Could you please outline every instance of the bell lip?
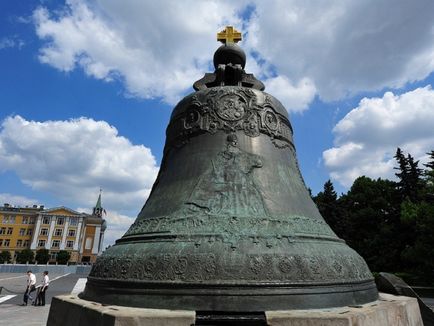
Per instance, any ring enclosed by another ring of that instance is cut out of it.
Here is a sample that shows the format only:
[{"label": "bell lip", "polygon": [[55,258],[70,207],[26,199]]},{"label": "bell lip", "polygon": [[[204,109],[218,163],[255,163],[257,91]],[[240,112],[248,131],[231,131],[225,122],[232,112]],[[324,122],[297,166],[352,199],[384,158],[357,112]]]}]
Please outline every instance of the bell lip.
[{"label": "bell lip", "polygon": [[285,285],[281,283],[257,284],[193,284],[153,283],[147,282],[147,287],[138,287],[138,282],[131,282],[107,280],[101,281],[89,276],[85,291],[79,295],[82,299],[101,302],[101,304],[137,307],[142,308],[187,310],[204,311],[262,311],[300,309],[318,309],[366,304],[378,300],[378,292],[374,280],[366,280],[343,284],[336,283],[332,284],[301,284]]}]

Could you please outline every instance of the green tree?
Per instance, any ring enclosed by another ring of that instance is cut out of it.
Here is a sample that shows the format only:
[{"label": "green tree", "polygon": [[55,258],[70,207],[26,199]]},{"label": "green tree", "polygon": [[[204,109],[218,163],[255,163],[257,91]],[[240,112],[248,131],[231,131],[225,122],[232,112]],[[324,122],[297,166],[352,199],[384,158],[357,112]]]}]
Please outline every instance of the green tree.
[{"label": "green tree", "polygon": [[9,263],[11,259],[11,255],[9,251],[2,251],[0,254],[0,263]]},{"label": "green tree", "polygon": [[323,191],[318,193],[313,199],[317,206],[321,214],[324,218],[328,225],[336,232],[339,237],[343,237],[345,229],[344,222],[342,219],[342,215],[341,210],[338,204],[337,195],[332,182],[329,179],[324,185]]},{"label": "green tree", "polygon": [[401,195],[402,200],[409,199],[413,202],[419,201],[423,195],[424,185],[422,178],[423,174],[423,170],[418,167],[419,161],[415,161],[413,157],[409,153],[406,158],[401,149],[398,146],[396,153],[394,157],[398,163],[398,167],[393,168],[399,172],[395,173],[398,179],[397,187]]},{"label": "green tree", "polygon": [[69,252],[64,250],[60,250],[57,255],[56,258],[57,263],[62,264],[67,264],[70,258],[70,254]]},{"label": "green tree", "polygon": [[49,250],[45,249],[40,249],[36,251],[35,261],[39,262],[37,263],[40,264],[46,264],[49,260]]},{"label": "green tree", "polygon": [[16,259],[17,263],[26,264],[24,263],[30,262],[28,263],[33,263],[34,259],[34,254],[32,250],[28,249],[25,249],[17,253],[17,257]]},{"label": "green tree", "polygon": [[351,247],[361,254],[373,271],[385,271],[394,272],[399,269],[400,261],[400,254],[403,249],[400,237],[399,238],[401,226],[399,214],[399,194],[396,189],[396,183],[392,181],[380,179],[374,180],[364,176],[356,179],[348,193],[342,196],[338,202],[343,212],[346,228],[343,237]]},{"label": "green tree", "polygon": [[428,153],[425,154],[429,155],[429,161],[425,164],[423,165],[427,168],[424,172],[425,179],[427,190],[427,199],[428,201],[433,203],[434,201],[434,150],[433,150]]}]

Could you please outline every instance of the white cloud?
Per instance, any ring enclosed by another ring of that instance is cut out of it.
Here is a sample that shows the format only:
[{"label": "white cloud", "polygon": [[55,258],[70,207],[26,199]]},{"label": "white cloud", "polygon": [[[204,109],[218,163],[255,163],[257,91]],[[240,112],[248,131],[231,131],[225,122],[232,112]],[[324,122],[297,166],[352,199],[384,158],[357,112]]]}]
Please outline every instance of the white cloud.
[{"label": "white cloud", "polygon": [[34,205],[39,205],[39,201],[35,199],[28,198],[23,196],[15,195],[7,193],[0,193],[0,204],[4,204],[5,203],[9,204],[13,206],[24,207],[28,206],[30,207]]},{"label": "white cloud", "polygon": [[345,186],[350,186],[354,179],[362,175],[373,177],[394,178],[393,166],[397,166],[393,157],[398,147],[409,153],[422,163],[426,161],[427,157],[425,153],[434,149],[434,91],[429,85],[400,95],[395,95],[391,92],[386,92],[382,98],[365,98],[360,102],[358,107],[349,112],[334,128],[335,140],[335,146],[323,153],[325,164],[331,172],[331,177]]},{"label": "white cloud", "polygon": [[235,11],[242,6],[229,1],[142,1],[122,1],[112,0],[89,4],[87,1],[70,0],[64,12],[55,16],[46,9],[41,7],[34,12],[34,19],[37,35],[46,42],[40,51],[39,60],[67,73],[79,66],[90,76],[98,79],[111,80],[118,77],[124,80],[127,92],[134,96],[146,98],[162,97],[166,102],[173,103],[179,101],[179,96],[208,70],[208,64],[216,47],[215,36],[216,31],[230,21],[234,24],[240,23]]},{"label": "white cloud", "polygon": [[[178,2],[167,0],[154,1],[110,0],[92,2],[84,0],[69,0],[61,12],[50,12],[41,6],[33,14],[37,35],[44,41],[39,57],[41,61],[65,72],[81,67],[88,76],[108,81],[118,79],[124,81],[127,94],[144,98],[161,98],[170,104],[176,102],[196,80],[209,70],[213,52],[219,46],[215,41],[215,33],[228,23],[244,29],[248,37],[241,43],[248,53],[248,69],[265,79],[270,89],[281,93],[290,110],[301,111],[313,100],[315,94],[326,100],[335,100],[361,92],[401,87],[410,82],[423,79],[434,70],[434,2],[430,0],[407,1],[403,0],[371,0],[359,2],[339,0],[321,2],[286,0],[264,1],[186,1]],[[248,21],[242,21],[241,13],[252,3],[256,9]],[[286,86],[290,95],[281,91]],[[251,56],[254,50],[259,56]]]},{"label": "white cloud", "polygon": [[265,82],[267,92],[271,94],[280,100],[287,110],[291,112],[299,112],[303,111],[307,109],[309,104],[315,96],[316,91],[315,86],[312,81],[307,78],[302,79],[295,85],[284,76],[278,76],[273,78],[267,79]]},{"label": "white cloud", "polygon": [[134,145],[126,138],[118,135],[118,131],[112,126],[103,121],[95,121],[91,119],[83,118],[66,121],[48,121],[42,122],[28,121],[19,116],[6,118],[1,124],[0,131],[0,171],[9,170],[14,171],[24,183],[35,189],[53,194],[62,201],[86,207],[94,207],[99,187],[103,188],[104,201],[107,205],[106,209],[115,209],[119,211],[139,211],[150,191],[158,170],[155,159],[150,150],[142,145]]},{"label": "white cloud", "polygon": [[0,50],[10,48],[16,48],[20,49],[25,45],[24,41],[15,36],[11,36],[13,37],[5,37],[1,39],[0,40]]},{"label": "white cloud", "polygon": [[248,26],[248,46],[255,49],[268,64],[274,65],[278,74],[285,76],[296,84],[307,77],[313,82],[321,99],[334,100],[363,91],[381,90],[385,87],[401,87],[410,82],[426,78],[434,69],[434,2],[429,0],[416,0],[411,2],[403,0],[392,1],[388,0],[348,1],[340,0],[319,2],[315,1],[275,0],[277,1],[255,1],[256,10]]}]

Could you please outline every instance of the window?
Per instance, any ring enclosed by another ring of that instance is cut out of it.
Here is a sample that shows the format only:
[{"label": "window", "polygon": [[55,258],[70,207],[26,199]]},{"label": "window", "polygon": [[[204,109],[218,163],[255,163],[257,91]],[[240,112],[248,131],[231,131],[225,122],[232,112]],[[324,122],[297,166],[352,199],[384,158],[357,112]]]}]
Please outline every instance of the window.
[{"label": "window", "polygon": [[2,234],[6,234],[6,228],[5,227],[1,227],[0,230],[0,236]]},{"label": "window", "polygon": [[33,229],[27,229],[27,235],[32,235],[33,233]]},{"label": "window", "polygon": [[3,246],[3,239],[0,239],[0,247]]},{"label": "window", "polygon": [[39,240],[38,243],[38,247],[45,247],[46,241],[47,240]]},{"label": "window", "polygon": [[52,243],[52,247],[57,248],[59,248],[60,244],[60,240],[53,240]]},{"label": "window", "polygon": [[15,222],[15,216],[13,215],[4,215],[3,218],[3,223],[6,224],[14,224]]},{"label": "window", "polygon": [[29,222],[29,224],[35,224],[35,218],[34,217],[30,217]]},{"label": "window", "polygon": [[22,247],[22,240],[20,239],[18,240],[17,241],[16,247],[17,246],[18,247]]},{"label": "window", "polygon": [[26,231],[26,229],[24,228],[20,228],[19,233],[20,236],[24,236]]},{"label": "window", "polygon": [[46,228],[41,228],[40,233],[40,235],[44,235],[44,236],[48,235],[48,229]]},{"label": "window", "polygon": [[13,231],[13,227],[12,229],[11,227],[7,229],[7,235],[12,235]]},{"label": "window", "polygon": [[22,220],[22,224],[29,224],[29,217],[23,216]]},{"label": "window", "polygon": [[70,220],[70,225],[73,226],[77,226],[78,224],[78,218],[74,217],[71,217]]},{"label": "window", "polygon": [[57,217],[57,225],[63,225],[65,221],[64,217]]},{"label": "window", "polygon": [[29,240],[24,240],[23,247],[29,247]]},{"label": "window", "polygon": [[73,248],[74,242],[75,241],[69,240],[66,242],[66,248],[71,249]]},{"label": "window", "polygon": [[69,229],[68,232],[68,236],[70,237],[74,237],[76,234],[76,230],[74,229]]},{"label": "window", "polygon": [[2,244],[6,247],[9,247],[10,243],[10,239],[5,239],[4,242],[4,244]]},{"label": "window", "polygon": [[50,224],[50,217],[46,216],[44,216],[42,220],[42,224],[46,224],[44,225],[49,224]]},{"label": "window", "polygon": [[85,249],[91,249],[92,243],[92,239],[91,237],[87,237],[86,240],[85,245]]},{"label": "window", "polygon": [[64,230],[60,229],[55,229],[55,231],[54,235],[57,236],[62,236],[62,231]]}]

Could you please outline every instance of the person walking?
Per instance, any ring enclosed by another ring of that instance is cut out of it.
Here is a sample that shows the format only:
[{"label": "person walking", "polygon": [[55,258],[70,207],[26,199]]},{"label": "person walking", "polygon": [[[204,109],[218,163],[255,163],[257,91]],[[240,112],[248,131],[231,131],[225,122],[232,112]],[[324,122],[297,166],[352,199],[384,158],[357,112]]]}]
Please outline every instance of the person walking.
[{"label": "person walking", "polygon": [[27,283],[26,292],[25,290],[23,301],[23,306],[27,306],[28,301],[29,297],[32,301],[33,299],[30,294],[34,291],[35,291],[36,277],[32,272],[30,269],[28,272],[27,270],[27,277],[28,275]]},{"label": "person walking", "polygon": [[49,286],[49,282],[48,271],[44,271],[43,274],[43,278],[41,282],[41,286],[38,292],[38,295],[35,305],[40,306],[45,306],[45,293]]}]

